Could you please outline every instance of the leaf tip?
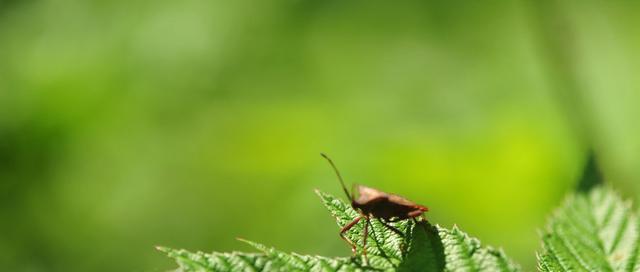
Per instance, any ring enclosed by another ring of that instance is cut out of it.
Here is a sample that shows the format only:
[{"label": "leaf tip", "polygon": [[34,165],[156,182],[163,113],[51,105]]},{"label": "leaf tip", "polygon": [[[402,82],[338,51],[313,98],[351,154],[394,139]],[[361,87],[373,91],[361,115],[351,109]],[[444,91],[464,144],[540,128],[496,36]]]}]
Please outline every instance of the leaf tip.
[{"label": "leaf tip", "polygon": [[316,188],[314,191],[319,198],[320,198],[323,203],[329,202],[333,197],[330,195]]},{"label": "leaf tip", "polygon": [[320,197],[322,198],[326,198],[328,195],[328,194],[324,192],[317,188],[314,188],[314,192]]},{"label": "leaf tip", "polygon": [[241,238],[236,238],[237,240],[247,244],[255,249],[256,249],[265,253],[266,253],[269,251],[269,247],[266,246],[262,244],[256,242]]},{"label": "leaf tip", "polygon": [[169,248],[162,246],[155,246],[155,249],[161,252],[167,253],[171,250]]},{"label": "leaf tip", "polygon": [[235,239],[241,242],[247,243],[251,243],[252,242],[248,240],[240,237],[236,237]]}]

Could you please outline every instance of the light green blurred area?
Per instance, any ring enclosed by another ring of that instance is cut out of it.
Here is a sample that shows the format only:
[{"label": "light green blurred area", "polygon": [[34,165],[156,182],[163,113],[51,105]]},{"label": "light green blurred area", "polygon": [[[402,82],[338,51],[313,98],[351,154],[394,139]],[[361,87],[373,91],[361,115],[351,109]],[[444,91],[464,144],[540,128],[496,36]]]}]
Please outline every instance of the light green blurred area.
[{"label": "light green blurred area", "polygon": [[403,195],[430,208],[429,221],[449,227],[456,224],[485,243],[502,247],[528,270],[534,268],[538,230],[544,227],[545,215],[574,187],[589,148],[596,151],[608,180],[630,197],[636,194],[640,177],[640,103],[638,4],[626,1],[459,2],[437,1],[201,1],[140,1],[0,0],[0,271],[164,271],[175,266],[153,248],[157,245],[206,251],[251,250],[234,239],[238,236],[290,251],[331,256],[350,254],[347,246],[337,237],[338,228],[312,191],[316,188],[341,195],[338,182],[318,152],[331,154],[349,183],[360,183]]}]

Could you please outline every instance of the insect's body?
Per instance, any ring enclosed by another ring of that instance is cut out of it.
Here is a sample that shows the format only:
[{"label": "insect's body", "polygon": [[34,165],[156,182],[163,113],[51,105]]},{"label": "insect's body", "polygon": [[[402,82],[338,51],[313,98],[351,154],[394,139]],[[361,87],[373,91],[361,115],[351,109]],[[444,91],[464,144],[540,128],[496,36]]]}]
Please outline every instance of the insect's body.
[{"label": "insect's body", "polygon": [[384,192],[368,187],[359,184],[357,187],[359,193],[359,197],[353,200],[351,204],[353,208],[360,211],[363,215],[381,219],[389,222],[393,222],[413,218],[421,215],[429,209],[424,206],[416,204],[404,198],[397,195],[384,193]]},{"label": "insect's body", "polygon": [[321,154],[331,165],[335,171],[345,193],[350,198],[352,208],[357,211],[362,215],[343,227],[340,233],[341,238],[351,245],[353,253],[356,254],[356,244],[346,237],[344,234],[361,220],[365,218],[365,223],[363,237],[363,253],[366,263],[366,245],[368,233],[368,229],[371,218],[375,218],[386,227],[401,236],[404,236],[402,232],[387,223],[394,222],[410,219],[416,220],[415,218],[421,216],[424,212],[429,211],[427,207],[412,202],[400,196],[383,192],[366,186],[356,185],[358,196],[356,199],[353,194],[349,193],[338,170],[329,157],[324,154]]}]

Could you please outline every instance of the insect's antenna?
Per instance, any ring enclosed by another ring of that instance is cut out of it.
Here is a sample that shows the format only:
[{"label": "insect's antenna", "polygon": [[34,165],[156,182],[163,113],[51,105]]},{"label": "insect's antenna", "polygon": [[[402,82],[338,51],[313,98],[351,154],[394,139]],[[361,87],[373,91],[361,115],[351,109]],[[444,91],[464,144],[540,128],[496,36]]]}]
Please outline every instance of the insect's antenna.
[{"label": "insect's antenna", "polygon": [[353,201],[353,197],[349,192],[346,187],[344,182],[341,176],[339,171],[333,162],[326,154],[322,153],[320,153],[322,157],[324,157],[330,164],[334,170],[340,182],[345,193],[350,200]]}]

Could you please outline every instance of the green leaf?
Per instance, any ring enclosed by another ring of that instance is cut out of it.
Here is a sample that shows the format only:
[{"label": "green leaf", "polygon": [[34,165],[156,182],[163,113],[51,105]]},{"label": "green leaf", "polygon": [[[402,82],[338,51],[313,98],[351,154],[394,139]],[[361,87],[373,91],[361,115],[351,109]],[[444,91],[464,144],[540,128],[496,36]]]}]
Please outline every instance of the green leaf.
[{"label": "green leaf", "polygon": [[569,197],[562,206],[553,215],[542,238],[543,252],[538,255],[538,266],[541,271],[640,271],[639,252],[638,219],[631,209],[631,203],[623,200],[609,188],[597,187],[589,192],[579,193]]},{"label": "green leaf", "polygon": [[179,266],[178,271],[226,271],[230,272],[243,271],[339,271],[344,272],[365,270],[348,258],[329,258],[317,256],[306,256],[293,253],[290,254],[279,251],[254,242],[242,240],[244,241],[262,252],[263,253],[242,253],[238,252],[226,253],[216,253],[206,254],[201,252],[191,253],[185,250],[176,250],[158,246],[158,250],[164,252],[170,257],[176,260]]},{"label": "green leaf", "polygon": [[600,168],[594,151],[590,151],[585,165],[583,171],[582,176],[579,181],[576,188],[578,192],[583,193],[588,192],[595,187],[604,183],[604,178]]},{"label": "green leaf", "polygon": [[421,222],[420,224],[412,228],[411,236],[406,239],[410,241],[409,247],[410,249],[397,269],[399,271],[416,271],[419,267],[419,271],[443,271],[445,264],[444,248],[439,236],[439,232],[436,226],[425,224]]},{"label": "green leaf", "polygon": [[[482,247],[479,240],[470,237],[456,227],[450,230],[423,222],[416,224],[411,219],[391,224],[406,234],[403,238],[387,228],[376,220],[372,220],[372,227],[374,235],[369,235],[367,241],[367,250],[370,263],[380,268],[389,268],[402,271],[519,271],[519,267],[509,260],[503,252],[489,247]],[[325,205],[336,219],[339,226],[343,227],[359,215],[351,206],[328,194],[316,191]],[[357,243],[357,253],[363,253],[362,240],[364,228],[364,222],[360,222],[347,233],[348,238]]]},{"label": "green leaf", "polygon": [[491,247],[482,247],[478,239],[470,237],[455,226],[451,231],[443,228],[439,229],[441,238],[445,247],[446,263],[446,271],[520,271],[519,267],[505,256],[502,250],[498,250]]},{"label": "green leaf", "polygon": [[[343,257],[333,258],[286,253],[251,241],[241,240],[255,248],[261,253],[242,253],[238,252],[224,253],[191,253],[187,251],[158,247],[160,251],[164,252],[178,263],[179,271],[339,271],[343,272],[356,271],[506,271],[518,271],[518,267],[511,262],[501,251],[488,247],[482,247],[477,239],[470,237],[456,227],[450,230],[424,222],[408,220],[389,224],[401,232],[402,236],[390,229],[377,220],[372,219],[366,247],[368,262],[364,259],[364,225],[366,221],[362,220],[347,232],[346,236],[357,245],[356,255],[352,257]],[[323,203],[334,217],[341,228],[360,216],[351,206],[330,195],[317,191]]]},{"label": "green leaf", "polygon": [[201,252],[191,253],[185,250],[177,250],[164,247],[157,247],[158,250],[163,252],[176,261],[179,266],[179,271],[254,271],[277,271],[272,268],[277,268],[281,266],[263,254],[243,253],[236,252],[228,253],[218,253],[206,254]]},{"label": "green leaf", "polygon": [[350,258],[330,258],[318,256],[314,256],[302,255],[294,253],[285,253],[252,241],[242,240],[241,241],[245,242],[264,253],[267,258],[277,264],[280,269],[284,271],[357,271],[363,268],[358,264],[350,260]]}]

